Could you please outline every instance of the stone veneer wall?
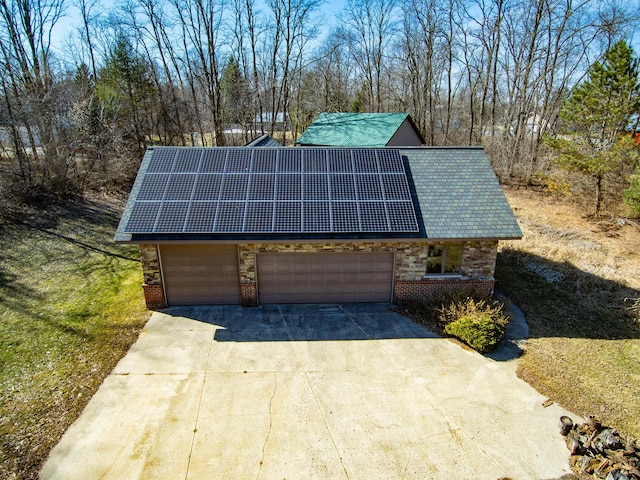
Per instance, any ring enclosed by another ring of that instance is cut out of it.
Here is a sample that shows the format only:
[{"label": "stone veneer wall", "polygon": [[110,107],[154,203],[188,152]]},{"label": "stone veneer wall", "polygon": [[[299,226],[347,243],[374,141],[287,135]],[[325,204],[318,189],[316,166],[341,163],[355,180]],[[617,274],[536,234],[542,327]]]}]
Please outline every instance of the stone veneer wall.
[{"label": "stone veneer wall", "polygon": [[149,245],[145,244],[139,246],[141,258],[143,274],[143,289],[147,308],[152,309],[159,309],[167,307],[163,287],[157,245]]},{"label": "stone veneer wall", "polygon": [[[497,255],[497,241],[464,242],[461,270],[462,277],[425,277],[428,242],[370,242],[302,243],[268,243],[242,244],[238,245],[239,269],[242,304],[248,307],[257,305],[256,253],[330,252],[366,252],[389,251],[395,252],[394,302],[399,303],[411,300],[422,299],[461,287],[471,288],[492,295],[495,282],[493,278]],[[143,285],[147,307],[151,309],[165,308],[166,304],[162,283],[157,245],[140,245],[144,281]]]},{"label": "stone veneer wall", "polygon": [[256,254],[261,253],[328,252],[364,252],[391,251],[395,252],[394,302],[399,303],[434,296],[461,287],[472,289],[489,295],[493,294],[495,282],[493,278],[497,255],[497,241],[464,242],[461,270],[462,277],[425,277],[428,243],[424,242],[388,242],[328,243],[250,244],[239,245],[239,267],[240,279],[243,295],[243,304],[248,306],[257,304],[257,298],[245,294],[256,294]]},{"label": "stone veneer wall", "polygon": [[[261,244],[239,244],[239,269],[241,282],[256,282],[256,254],[261,253],[330,252],[367,252],[392,251],[396,253],[396,269],[395,276],[396,280],[413,281],[423,281],[426,270],[427,249],[429,244],[425,242],[372,242],[346,243],[297,243],[281,244],[277,243]],[[493,278],[497,255],[497,241],[464,242],[461,274],[466,277],[477,279]]]},{"label": "stone veneer wall", "polygon": [[479,241],[477,242],[466,242],[463,251],[463,255],[461,267],[461,274],[470,278],[483,279],[492,279],[494,276],[497,258],[497,253],[498,241]]},{"label": "stone veneer wall", "polygon": [[[461,277],[444,276],[440,277],[435,276],[427,277],[423,276],[426,269],[426,258],[428,243],[420,243],[415,245],[420,248],[406,253],[404,259],[406,263],[403,275],[397,265],[394,287],[394,303],[400,304],[417,300],[423,300],[448,293],[461,288],[489,296],[493,295],[495,286],[494,274],[497,256],[497,241],[474,241],[472,242],[464,242],[461,263]],[[410,262],[414,262],[413,269],[418,272],[419,278],[415,278],[410,269]],[[445,245],[445,243],[434,243],[434,245]]]}]

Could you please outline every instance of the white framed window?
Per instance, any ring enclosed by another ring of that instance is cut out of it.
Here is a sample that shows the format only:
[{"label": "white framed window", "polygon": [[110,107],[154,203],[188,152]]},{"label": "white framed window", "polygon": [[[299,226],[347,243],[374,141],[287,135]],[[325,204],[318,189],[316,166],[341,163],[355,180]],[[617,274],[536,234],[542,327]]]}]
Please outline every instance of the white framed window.
[{"label": "white framed window", "polygon": [[460,243],[454,243],[450,244],[445,244],[429,245],[428,248],[426,272],[426,276],[441,275],[460,275],[463,245]]}]

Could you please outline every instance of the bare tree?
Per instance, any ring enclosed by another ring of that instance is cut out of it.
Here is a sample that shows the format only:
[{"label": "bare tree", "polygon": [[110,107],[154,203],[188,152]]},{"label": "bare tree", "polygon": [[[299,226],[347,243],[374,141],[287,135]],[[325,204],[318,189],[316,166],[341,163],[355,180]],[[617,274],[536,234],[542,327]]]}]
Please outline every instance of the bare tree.
[{"label": "bare tree", "polygon": [[65,191],[68,165],[65,157],[59,155],[56,147],[65,141],[65,127],[60,121],[65,102],[56,88],[56,78],[53,70],[51,50],[52,31],[64,12],[65,5],[63,0],[55,0],[48,2],[25,0],[20,1],[0,0],[0,75],[2,79],[3,102],[8,115],[7,119],[13,152],[18,165],[17,171],[26,190],[33,187]]},{"label": "bare tree", "polygon": [[82,41],[86,44],[90,62],[91,72],[95,79],[97,76],[97,64],[93,32],[94,25],[98,17],[95,10],[99,0],[75,0],[75,7],[79,10],[82,22],[79,31]]},{"label": "bare tree", "polygon": [[[213,0],[172,0],[182,33],[183,45],[183,63],[188,76],[194,102],[198,102],[196,87],[204,93],[211,126],[214,145],[224,145],[220,91],[220,67],[218,49],[221,43],[218,37],[224,19],[224,5]],[[191,58],[191,50],[196,58]]]},{"label": "bare tree", "polygon": [[354,58],[360,69],[367,91],[370,111],[381,111],[383,107],[383,80],[384,60],[390,56],[389,51],[398,25],[394,20],[397,5],[396,0],[348,0],[341,19],[345,27],[351,34],[351,45]]}]

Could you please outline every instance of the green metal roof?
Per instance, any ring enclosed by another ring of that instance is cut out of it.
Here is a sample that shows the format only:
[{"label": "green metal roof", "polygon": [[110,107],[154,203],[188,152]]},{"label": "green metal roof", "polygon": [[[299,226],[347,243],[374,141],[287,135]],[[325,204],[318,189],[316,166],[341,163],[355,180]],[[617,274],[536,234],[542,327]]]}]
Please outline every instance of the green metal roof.
[{"label": "green metal roof", "polygon": [[427,238],[443,239],[488,238],[505,239],[522,237],[522,233],[484,150],[479,147],[423,147],[400,149],[402,155],[406,157],[410,170],[410,182],[414,187],[424,225]]},{"label": "green metal roof", "polygon": [[385,147],[409,115],[405,113],[322,113],[318,117],[297,140],[299,145],[371,147]]}]

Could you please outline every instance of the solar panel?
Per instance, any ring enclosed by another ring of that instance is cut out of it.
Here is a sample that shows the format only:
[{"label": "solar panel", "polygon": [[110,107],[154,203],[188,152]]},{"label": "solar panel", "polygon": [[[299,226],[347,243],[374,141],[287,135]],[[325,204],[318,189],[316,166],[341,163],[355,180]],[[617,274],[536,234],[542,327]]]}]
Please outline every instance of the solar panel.
[{"label": "solar panel", "polygon": [[249,179],[248,175],[240,174],[228,174],[224,176],[220,198],[222,200],[244,200],[246,197],[247,188]]},{"label": "solar panel", "polygon": [[327,166],[326,149],[321,149],[310,148],[303,150],[303,165],[305,173],[325,173],[327,170]]},{"label": "solar panel", "polygon": [[357,149],[353,151],[355,170],[356,173],[377,173],[378,169],[377,162],[375,158],[375,154],[372,154],[373,150]]},{"label": "solar panel", "polygon": [[161,207],[156,224],[154,228],[154,232],[162,233],[167,231],[172,232],[182,232],[185,222],[187,213],[189,206],[189,202],[186,202],[164,202]]},{"label": "solar panel", "polygon": [[250,177],[249,188],[249,193],[248,200],[274,200],[274,191],[275,175],[271,174],[254,174]]},{"label": "solar panel", "polygon": [[228,155],[225,171],[227,173],[248,173],[250,169],[251,163],[251,149],[230,149]]},{"label": "solar panel", "polygon": [[137,199],[140,200],[163,200],[165,189],[169,178],[169,174],[148,174],[144,178]]},{"label": "solar panel", "polygon": [[402,159],[398,150],[385,149],[381,149],[376,151],[381,173],[400,173],[404,175],[405,171],[404,166]]},{"label": "solar panel", "polygon": [[328,200],[328,180],[327,175],[313,174],[303,175],[303,198],[306,200]]},{"label": "solar panel", "polygon": [[196,174],[173,174],[169,179],[165,193],[164,200],[189,200],[191,197],[196,177]]},{"label": "solar panel", "polygon": [[382,199],[382,188],[380,178],[380,176],[376,174],[364,174],[356,176],[356,180],[358,197],[361,200],[378,200]]},{"label": "solar panel", "polygon": [[279,174],[276,178],[276,183],[275,192],[277,200],[302,200],[302,175],[298,174]]},{"label": "solar panel", "polygon": [[267,149],[257,149],[254,153],[253,167],[252,171],[258,173],[275,173],[276,169],[276,158],[277,150]]},{"label": "solar panel", "polygon": [[222,173],[224,172],[227,153],[227,150],[223,149],[205,149],[202,157],[201,172],[206,173]]},{"label": "solar panel", "polygon": [[178,152],[173,170],[174,172],[187,173],[197,173],[199,169],[202,151],[201,149],[180,149]]},{"label": "solar panel", "polygon": [[274,202],[247,202],[246,220],[244,230],[246,232],[273,232],[273,222]]},{"label": "solar panel", "polygon": [[293,233],[302,231],[302,202],[275,202],[274,232],[281,233]]},{"label": "solar panel", "polygon": [[278,149],[279,156],[278,161],[278,172],[283,173],[297,173],[302,171],[302,149]]},{"label": "solar panel", "polygon": [[333,224],[333,230],[340,232],[348,232],[361,231],[358,212],[357,203],[355,202],[331,202],[331,209]]},{"label": "solar panel", "polygon": [[223,175],[219,174],[200,174],[197,178],[193,196],[193,200],[217,200],[219,196],[220,188],[222,181]]},{"label": "solar panel", "polygon": [[215,232],[242,232],[244,224],[244,217],[246,202],[234,201],[232,202],[219,202],[214,230]]},{"label": "solar panel", "polygon": [[362,231],[371,232],[381,232],[388,231],[389,227],[388,223],[388,219],[385,208],[385,202],[359,202],[360,211],[361,227]]},{"label": "solar panel", "polygon": [[409,187],[405,175],[395,174],[391,174],[387,175],[383,175],[382,177],[384,196],[386,200],[410,200],[411,198]]},{"label": "solar panel", "polygon": [[329,168],[330,172],[335,173],[349,173],[353,172],[353,165],[351,157],[351,153],[349,150],[335,149],[329,149],[328,152]]},{"label": "solar panel", "polygon": [[340,174],[338,175],[330,175],[331,201],[335,200],[339,201],[346,200],[356,200],[356,192],[353,175]]},{"label": "solar panel", "polygon": [[283,233],[384,232],[389,233],[418,232],[418,225],[400,151],[393,149],[289,148],[268,149],[252,148],[209,148],[155,147],[145,158],[146,164],[124,231],[131,233]]},{"label": "solar panel", "polygon": [[327,232],[331,231],[330,210],[330,206],[329,202],[303,202],[302,223],[302,230],[305,232]]},{"label": "solar panel", "polygon": [[161,202],[136,202],[133,207],[126,226],[125,231],[139,233],[152,233],[156,221],[157,215],[161,205]]},{"label": "solar panel", "polygon": [[388,202],[387,206],[391,231],[415,231],[411,229],[417,228],[417,222],[414,208],[412,202],[403,201],[399,202]]},{"label": "solar panel", "polygon": [[184,227],[184,231],[190,233],[209,233],[214,231],[214,226],[218,201],[206,201],[204,202],[192,202]]},{"label": "solar panel", "polygon": [[168,148],[164,148],[154,148],[152,155],[152,159],[147,170],[148,173],[169,173],[172,171],[176,155],[176,149]]}]

